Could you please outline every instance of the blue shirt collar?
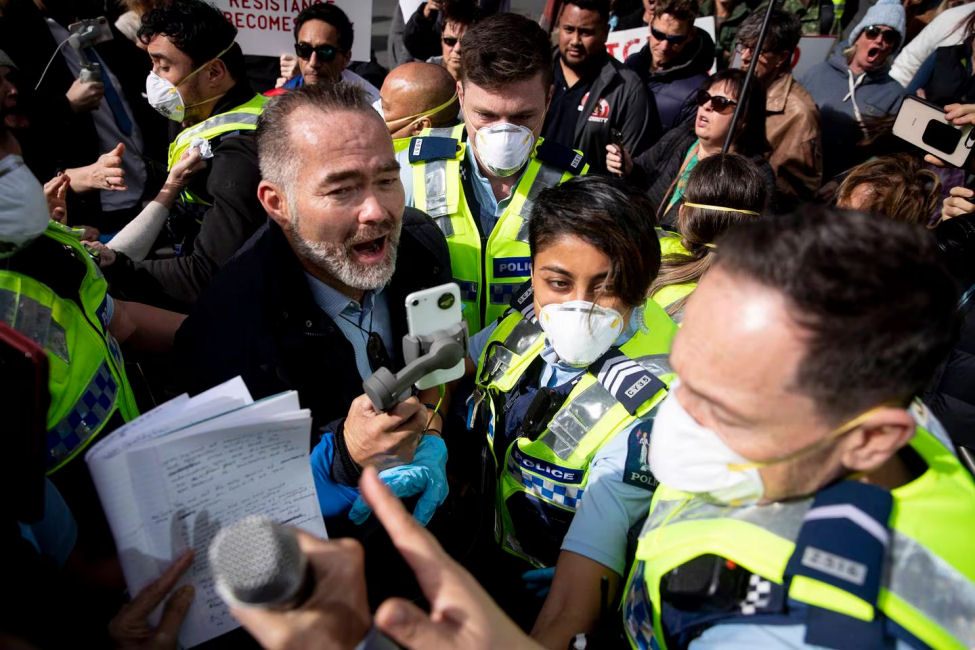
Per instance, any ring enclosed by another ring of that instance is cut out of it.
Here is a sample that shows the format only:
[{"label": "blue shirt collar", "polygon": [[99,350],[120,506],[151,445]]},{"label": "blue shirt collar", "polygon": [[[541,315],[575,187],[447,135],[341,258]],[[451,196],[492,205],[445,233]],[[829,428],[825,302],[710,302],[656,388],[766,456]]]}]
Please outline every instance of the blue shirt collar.
[{"label": "blue shirt collar", "polygon": [[375,303],[376,296],[382,292],[383,288],[376,290],[368,290],[364,292],[361,303],[357,302],[321,280],[306,272],[306,277],[315,302],[330,319],[334,320],[351,307],[353,311],[360,310],[367,312],[371,310]]}]

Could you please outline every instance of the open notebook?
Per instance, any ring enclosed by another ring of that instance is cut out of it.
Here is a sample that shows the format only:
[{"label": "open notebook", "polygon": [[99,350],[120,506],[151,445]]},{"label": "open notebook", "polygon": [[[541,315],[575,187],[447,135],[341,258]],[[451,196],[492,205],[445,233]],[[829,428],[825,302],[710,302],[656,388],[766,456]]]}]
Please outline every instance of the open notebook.
[{"label": "open notebook", "polygon": [[155,579],[188,548],[196,549],[195,560],[180,584],[193,583],[197,594],[180,631],[180,644],[187,648],[198,644],[238,627],[214,586],[207,559],[208,544],[219,528],[249,514],[263,514],[281,523],[298,527],[324,539],[326,535],[308,459],[311,424],[310,411],[299,408],[298,395],[293,390],[254,402],[242,380],[238,377],[192,398],[182,394],[116,430],[92,447],[85,456],[117,546],[128,589],[133,595]]}]

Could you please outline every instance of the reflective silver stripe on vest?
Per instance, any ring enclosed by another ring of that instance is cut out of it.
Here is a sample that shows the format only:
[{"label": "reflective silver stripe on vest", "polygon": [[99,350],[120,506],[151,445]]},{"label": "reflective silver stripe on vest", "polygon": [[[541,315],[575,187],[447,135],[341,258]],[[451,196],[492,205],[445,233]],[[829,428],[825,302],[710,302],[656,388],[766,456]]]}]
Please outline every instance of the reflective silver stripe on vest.
[{"label": "reflective silver stripe on vest", "polygon": [[440,127],[436,128],[431,128],[429,134],[430,137],[439,137],[454,138],[453,131],[455,127]]},{"label": "reflective silver stripe on vest", "polygon": [[669,374],[675,374],[669,362],[669,355],[665,354],[659,354],[655,355],[650,355],[634,358],[633,360],[649,371],[654,375],[659,378]]},{"label": "reflective silver stripe on vest", "polygon": [[518,355],[523,355],[537,340],[542,333],[541,328],[536,321],[523,318],[515,325],[507,336],[504,341],[504,346]]},{"label": "reflective silver stripe on vest", "polygon": [[107,363],[103,361],[71,412],[66,416],[52,429],[48,432],[47,442],[48,456],[48,468],[54,467],[66,458],[98,432],[108,419],[114,409],[118,386]]},{"label": "reflective silver stripe on vest", "polygon": [[[426,163],[424,180],[426,201],[425,213],[434,218],[446,237],[453,236],[453,230],[450,224],[447,208],[447,189],[446,160],[435,160]],[[447,217],[441,220],[437,217]]]},{"label": "reflective silver stripe on vest", "polygon": [[256,125],[258,120],[259,115],[254,113],[246,112],[230,112],[217,115],[209,119],[182,132],[176,139],[177,148],[193,137],[204,131],[227,124],[236,123],[252,125]]},{"label": "reflective silver stripe on vest", "polygon": [[439,216],[434,219],[434,221],[443,234],[446,239],[455,234],[450,216]]},{"label": "reflective silver stripe on vest", "polygon": [[528,243],[528,226],[531,209],[539,193],[546,188],[557,186],[565,172],[561,169],[544,163],[542,163],[528,192],[520,212],[523,220],[516,238],[519,242]]},{"label": "reflective silver stripe on vest", "polygon": [[893,529],[892,568],[886,575],[887,590],[901,598],[947,631],[967,647],[975,647],[975,585],[942,558],[932,553],[919,542]]},{"label": "reflective silver stripe on vest", "polygon": [[788,540],[796,539],[812,500],[808,499],[790,503],[777,503],[761,506],[740,507],[710,502],[702,498],[694,498],[690,500],[660,500],[652,509],[644,525],[641,536],[649,534],[665,523],[671,525],[685,521],[728,518],[750,523]]},{"label": "reflective silver stripe on vest", "polygon": [[66,340],[66,333],[63,327],[53,319],[51,308],[25,295],[5,289],[0,289],[0,319],[14,329],[59,358],[66,363],[70,363],[70,356]]},{"label": "reflective silver stripe on vest", "polygon": [[580,442],[618,401],[600,384],[596,383],[586,389],[575,398],[566,403],[556,414],[549,423],[548,428],[540,439],[546,445],[562,460],[566,460],[575,450]]},{"label": "reflective silver stripe on vest", "polygon": [[[884,587],[955,637],[966,647],[975,647],[975,619],[971,616],[975,609],[975,584],[940,557],[913,539],[892,528],[891,558],[884,574]],[[738,507],[707,502],[699,497],[688,501],[674,500],[660,501],[654,506],[641,532],[641,537],[648,535],[665,523],[670,526],[683,521],[727,518],[748,522],[792,542],[796,540],[806,514],[811,504],[811,499],[790,503],[777,503],[761,506]]]},{"label": "reflective silver stripe on vest", "polygon": [[481,375],[481,383],[485,385],[489,384],[505,373],[518,356],[524,355],[542,333],[540,326],[534,320],[521,319],[512,329],[501,344],[497,344],[491,347],[490,354],[486,361]]}]

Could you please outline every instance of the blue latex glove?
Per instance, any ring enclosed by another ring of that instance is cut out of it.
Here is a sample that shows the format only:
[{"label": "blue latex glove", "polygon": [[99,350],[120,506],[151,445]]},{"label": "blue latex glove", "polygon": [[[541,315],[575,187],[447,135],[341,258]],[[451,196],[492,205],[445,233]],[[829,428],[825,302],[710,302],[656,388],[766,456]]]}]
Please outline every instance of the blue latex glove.
[{"label": "blue latex glove", "polygon": [[549,568],[536,569],[525,572],[521,576],[526,590],[533,593],[537,598],[542,599],[549,593],[552,581],[554,575],[555,567],[547,567]]},{"label": "blue latex glove", "polygon": [[[403,498],[421,494],[414,509],[414,516],[422,525],[426,525],[448,494],[446,475],[447,450],[444,442],[440,437],[432,435],[423,435],[411,464],[394,467],[383,470],[378,475],[397,497]],[[371,513],[371,509],[360,495],[353,504],[347,516],[356,524],[362,524]]]}]

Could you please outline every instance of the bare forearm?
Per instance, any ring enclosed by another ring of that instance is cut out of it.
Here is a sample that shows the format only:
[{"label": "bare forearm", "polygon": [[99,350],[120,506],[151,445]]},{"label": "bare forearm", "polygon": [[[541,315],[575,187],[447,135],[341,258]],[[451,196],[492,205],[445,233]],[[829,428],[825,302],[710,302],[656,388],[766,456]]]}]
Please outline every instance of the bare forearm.
[{"label": "bare forearm", "polygon": [[115,300],[115,315],[110,325],[110,330],[117,340],[131,350],[160,353],[165,353],[172,349],[175,334],[187,315],[139,303]]},{"label": "bare forearm", "polygon": [[[561,551],[550,591],[531,633],[531,637],[543,646],[552,650],[564,650],[576,634],[593,632],[602,613],[611,608],[620,585],[620,576],[610,569],[584,556],[568,551]],[[601,588],[602,578],[606,578],[606,589]]]}]

